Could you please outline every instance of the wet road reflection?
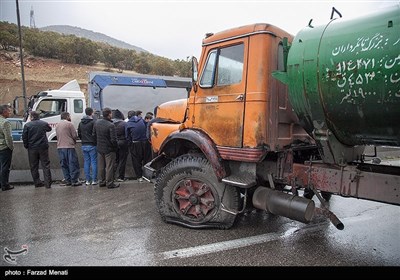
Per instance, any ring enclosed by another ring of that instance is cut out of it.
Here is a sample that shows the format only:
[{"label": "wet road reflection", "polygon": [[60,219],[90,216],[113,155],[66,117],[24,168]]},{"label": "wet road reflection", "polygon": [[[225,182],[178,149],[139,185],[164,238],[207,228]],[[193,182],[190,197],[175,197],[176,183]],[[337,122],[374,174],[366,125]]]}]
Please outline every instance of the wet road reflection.
[{"label": "wet road reflection", "polygon": [[[236,224],[229,230],[208,229],[204,230],[189,229],[162,222],[155,207],[152,184],[126,181],[117,189],[107,189],[96,186],[66,187],[55,185],[52,189],[36,188],[32,186],[17,186],[14,190],[0,193],[0,248],[3,253],[5,248],[16,251],[27,246],[27,253],[16,256],[16,266],[243,266],[396,266],[400,266],[400,207],[367,201],[333,196],[330,202],[330,209],[341,219],[345,226],[344,230],[338,231],[331,223],[321,216],[316,216],[310,224],[304,224],[256,210],[251,211],[238,216]],[[0,266],[9,266],[2,255]]]}]

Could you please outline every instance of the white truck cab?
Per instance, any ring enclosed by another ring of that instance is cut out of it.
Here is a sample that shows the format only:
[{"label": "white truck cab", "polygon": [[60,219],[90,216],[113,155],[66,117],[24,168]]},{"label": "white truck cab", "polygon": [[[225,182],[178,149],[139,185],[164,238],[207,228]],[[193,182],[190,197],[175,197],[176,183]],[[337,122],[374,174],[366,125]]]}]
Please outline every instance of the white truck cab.
[{"label": "white truck cab", "polygon": [[[71,120],[76,130],[81,119],[85,114],[86,103],[84,93],[80,90],[80,86],[76,80],[72,80],[57,90],[51,90],[43,91],[31,97],[28,106],[28,111],[37,111],[40,115],[40,119],[49,123],[52,129],[47,135],[49,141],[57,139],[55,129],[56,125],[61,121],[61,113],[65,111],[70,112]],[[30,122],[30,117],[28,113],[25,116],[26,122]]]}]

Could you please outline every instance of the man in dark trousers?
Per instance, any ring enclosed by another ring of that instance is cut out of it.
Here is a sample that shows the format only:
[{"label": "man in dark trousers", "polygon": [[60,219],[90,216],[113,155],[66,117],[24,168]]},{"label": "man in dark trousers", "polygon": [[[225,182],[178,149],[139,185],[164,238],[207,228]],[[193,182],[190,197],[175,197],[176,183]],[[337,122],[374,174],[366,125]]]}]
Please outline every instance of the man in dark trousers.
[{"label": "man in dark trousers", "polygon": [[[24,146],[28,151],[28,156],[31,174],[34,182],[35,187],[42,187],[51,188],[52,181],[52,177],[50,167],[49,153],[48,151],[49,147],[47,138],[46,133],[52,130],[51,126],[46,122],[39,119],[39,113],[35,111],[30,111],[30,117],[31,121],[26,123],[23,129],[22,138]],[[39,160],[43,170],[44,183],[40,180],[39,169]]]},{"label": "man in dark trousers", "polygon": [[146,132],[146,126],[141,116],[142,111],[136,111],[136,115],[132,116],[127,123],[125,131],[126,137],[131,144],[130,147],[130,151],[132,160],[133,168],[135,172],[136,178],[139,182],[143,182],[142,175],[142,170],[144,157],[145,145],[147,141]]},{"label": "man in dark trousers", "polygon": [[111,189],[112,188],[118,188],[120,184],[114,184],[114,174],[116,157],[116,153],[118,149],[117,136],[116,138],[115,126],[112,121],[112,110],[109,108],[104,108],[102,114],[103,118],[96,121],[94,127],[93,133],[95,137],[94,138],[96,142],[98,155],[98,166],[99,176],[101,181],[99,183],[100,187],[106,186]]},{"label": "man in dark trousers", "polygon": [[9,184],[9,180],[10,168],[12,159],[12,155],[14,146],[13,144],[11,124],[7,119],[10,115],[10,107],[7,105],[0,105],[0,183],[2,191],[10,190],[15,188]]},{"label": "man in dark trousers", "polygon": [[124,120],[124,116],[122,112],[121,113],[118,109],[114,111],[114,117],[113,121],[116,128],[116,133],[118,144],[118,150],[116,156],[116,170],[115,175],[117,178],[117,182],[121,182],[125,181],[125,174],[127,158],[129,153],[129,144],[126,138],[125,133],[125,128],[127,124]]}]

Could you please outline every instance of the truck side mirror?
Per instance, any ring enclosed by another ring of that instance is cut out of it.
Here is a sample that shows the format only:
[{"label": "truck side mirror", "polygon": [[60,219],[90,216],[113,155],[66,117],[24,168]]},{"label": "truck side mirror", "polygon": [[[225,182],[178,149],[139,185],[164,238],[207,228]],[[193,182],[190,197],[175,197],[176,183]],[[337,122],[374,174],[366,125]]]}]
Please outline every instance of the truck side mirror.
[{"label": "truck side mirror", "polygon": [[198,62],[196,57],[192,57],[192,85],[195,93],[196,91],[197,93],[197,88],[198,72]]},{"label": "truck side mirror", "polygon": [[16,97],[13,101],[13,113],[14,115],[18,115],[19,111],[19,106],[18,97]]}]

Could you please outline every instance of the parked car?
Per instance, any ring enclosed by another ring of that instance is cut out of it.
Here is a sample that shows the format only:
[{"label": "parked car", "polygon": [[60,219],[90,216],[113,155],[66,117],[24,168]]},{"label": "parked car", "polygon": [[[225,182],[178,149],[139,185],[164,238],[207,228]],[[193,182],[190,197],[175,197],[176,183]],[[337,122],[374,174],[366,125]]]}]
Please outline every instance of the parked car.
[{"label": "parked car", "polygon": [[12,128],[12,136],[14,141],[20,141],[22,136],[23,128],[23,118],[8,118],[9,122],[10,121]]}]

